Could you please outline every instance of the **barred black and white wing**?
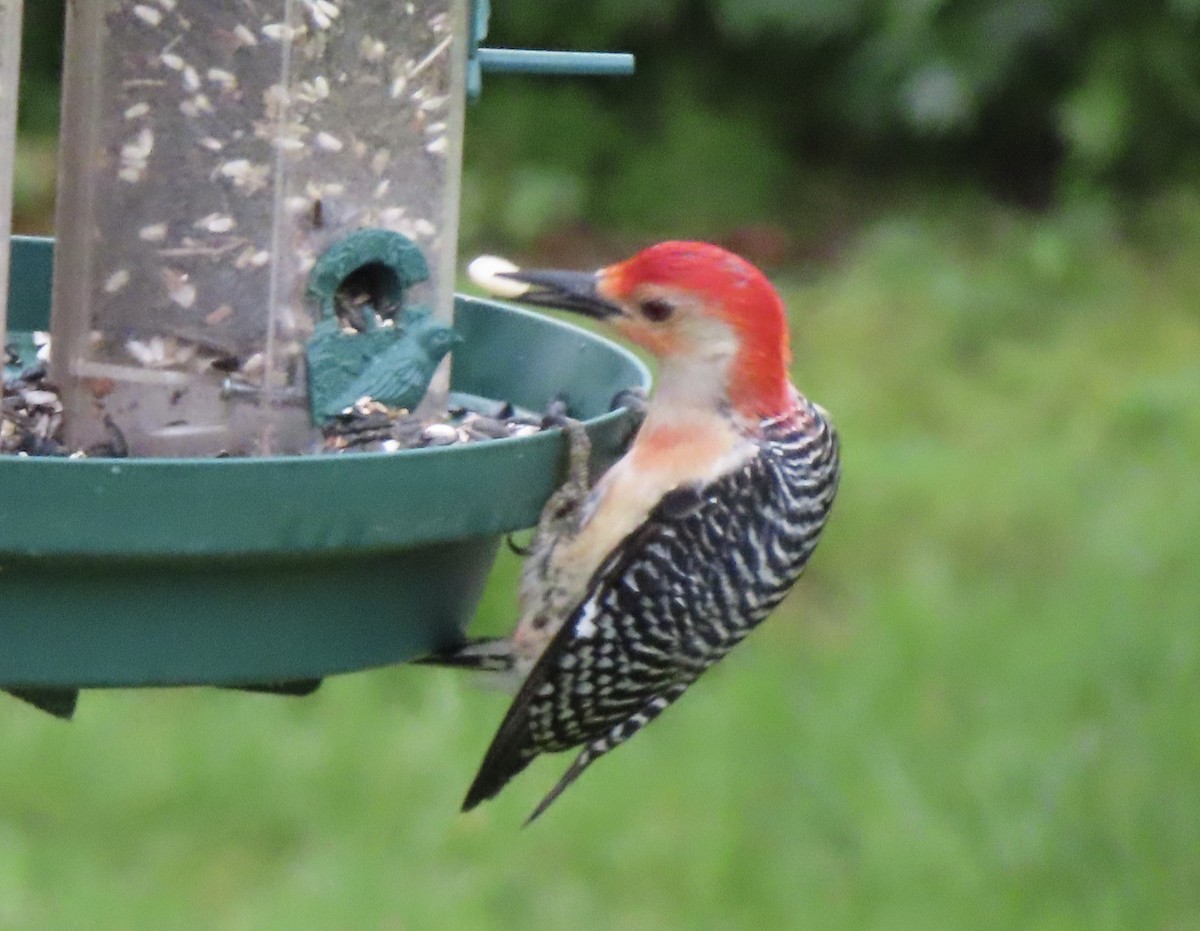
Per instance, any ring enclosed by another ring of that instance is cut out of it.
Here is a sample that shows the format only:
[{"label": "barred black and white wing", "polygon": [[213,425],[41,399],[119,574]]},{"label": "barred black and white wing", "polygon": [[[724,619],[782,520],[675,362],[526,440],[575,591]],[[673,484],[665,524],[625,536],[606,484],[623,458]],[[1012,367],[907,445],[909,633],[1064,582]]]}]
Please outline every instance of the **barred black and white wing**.
[{"label": "barred black and white wing", "polygon": [[816,544],[836,492],[838,469],[837,437],[819,408],[805,403],[790,417],[765,422],[758,452],[737,470],[703,487],[682,487],[665,495],[641,527],[625,538],[594,575],[585,595],[532,669],[496,734],[464,803],[464,811],[493,796],[539,754],[584,746],[570,768],[529,818],[537,818],[590,763],[637,732],[679,697],[697,677],[739,643],[782,599],[796,581]]}]

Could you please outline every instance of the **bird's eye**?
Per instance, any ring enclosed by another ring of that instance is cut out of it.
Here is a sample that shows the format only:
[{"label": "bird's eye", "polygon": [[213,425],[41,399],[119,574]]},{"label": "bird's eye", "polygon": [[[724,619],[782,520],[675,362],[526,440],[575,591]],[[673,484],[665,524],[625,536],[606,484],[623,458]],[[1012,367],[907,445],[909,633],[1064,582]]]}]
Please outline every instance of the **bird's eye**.
[{"label": "bird's eye", "polygon": [[660,322],[664,321],[670,317],[674,311],[673,305],[668,301],[664,299],[649,299],[640,303],[640,310],[647,320],[654,322]]}]

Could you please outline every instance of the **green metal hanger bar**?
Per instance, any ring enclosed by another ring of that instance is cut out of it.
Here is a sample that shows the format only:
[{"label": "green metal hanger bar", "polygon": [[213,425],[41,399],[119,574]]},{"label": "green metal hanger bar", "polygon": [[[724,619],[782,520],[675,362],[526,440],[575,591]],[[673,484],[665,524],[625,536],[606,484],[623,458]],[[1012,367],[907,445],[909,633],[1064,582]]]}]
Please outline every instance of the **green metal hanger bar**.
[{"label": "green metal hanger bar", "polygon": [[486,48],[479,46],[487,34],[491,0],[472,0],[467,81],[468,98],[476,99],[482,90],[482,72],[596,76],[628,76],[635,72],[635,60],[633,54],[623,53],[561,51],[496,48]]},{"label": "green metal hanger bar", "polygon": [[494,73],[562,74],[601,76],[627,76],[634,74],[635,62],[633,54],[622,53],[558,51],[494,48],[478,48],[477,57],[483,71]]}]

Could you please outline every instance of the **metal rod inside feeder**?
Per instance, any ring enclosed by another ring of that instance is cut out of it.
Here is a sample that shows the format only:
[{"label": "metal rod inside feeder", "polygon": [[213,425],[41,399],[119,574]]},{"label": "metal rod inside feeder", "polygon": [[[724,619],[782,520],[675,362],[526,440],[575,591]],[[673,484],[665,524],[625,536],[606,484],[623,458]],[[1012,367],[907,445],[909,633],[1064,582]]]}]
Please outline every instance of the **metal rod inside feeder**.
[{"label": "metal rod inside feeder", "polygon": [[[100,442],[114,423],[137,456],[306,453],[318,439],[306,398],[306,347],[319,321],[321,302],[310,293],[310,274],[321,258],[363,229],[387,230],[408,237],[425,257],[430,279],[404,298],[430,306],[448,323],[452,313],[465,79],[465,0],[320,0],[183,0],[157,4],[131,0],[92,0],[72,6],[68,17],[51,364],[64,393],[70,446]],[[384,326],[396,324],[399,310],[390,300],[369,308]],[[372,274],[348,268],[348,281],[372,280]]]},{"label": "metal rod inside feeder", "polygon": [[9,272],[13,177],[15,150],[15,131],[20,57],[22,0],[0,0],[0,372],[4,364],[3,348],[6,335],[6,318]]}]

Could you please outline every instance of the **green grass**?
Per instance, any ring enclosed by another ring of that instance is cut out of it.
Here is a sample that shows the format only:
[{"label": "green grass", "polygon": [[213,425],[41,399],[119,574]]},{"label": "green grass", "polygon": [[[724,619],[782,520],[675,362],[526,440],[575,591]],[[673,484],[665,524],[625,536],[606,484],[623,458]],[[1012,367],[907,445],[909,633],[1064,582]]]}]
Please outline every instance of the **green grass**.
[{"label": "green grass", "polygon": [[[793,313],[797,383],[832,411],[844,435],[845,477],[833,520],[806,579],[770,622],[646,733],[597,765],[532,829],[518,825],[568,760],[539,761],[495,802],[465,817],[456,808],[506,703],[444,671],[398,669],[332,680],[313,698],[295,702],[206,691],[85,695],[76,724],[64,727],[9,701],[0,705],[0,929],[807,928],[1185,929],[1200,926],[1200,613],[1200,207],[1185,202],[1127,224],[1079,211],[1040,221],[974,205],[935,205],[871,225],[836,267],[779,279]],[[510,624],[515,564],[500,564],[477,624],[498,631]]]}]

